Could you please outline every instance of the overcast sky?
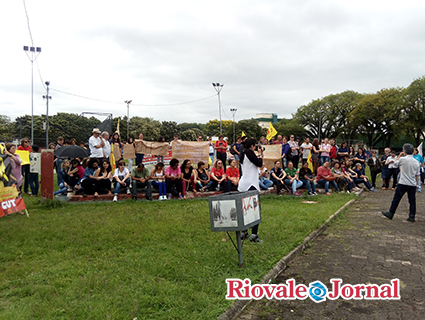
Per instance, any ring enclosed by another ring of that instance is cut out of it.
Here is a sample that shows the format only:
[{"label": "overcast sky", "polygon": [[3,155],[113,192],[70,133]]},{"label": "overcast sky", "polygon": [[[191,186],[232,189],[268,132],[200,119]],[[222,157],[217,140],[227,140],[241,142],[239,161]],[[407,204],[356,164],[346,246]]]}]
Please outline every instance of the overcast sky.
[{"label": "overcast sky", "polygon": [[[180,122],[204,122],[219,118],[218,100],[212,82],[224,83],[221,95],[223,120],[231,118],[230,108],[237,108],[236,121],[253,117],[258,113],[277,113],[279,117],[290,118],[298,107],[323,96],[344,91],[373,92],[390,87],[406,87],[415,79],[425,74],[425,1],[375,1],[371,0],[341,1],[312,0],[206,1],[78,0],[71,1],[27,0],[26,5],[34,45],[43,48],[37,60],[43,82],[34,62],[34,115],[46,114],[46,105],[42,98],[45,91],[42,83],[50,80],[51,96],[49,114],[60,112],[101,112],[112,113],[114,117],[127,115],[127,109],[124,100],[131,99],[130,115]],[[1,114],[14,118],[31,112],[31,63],[23,50],[23,45],[32,45],[23,1],[1,1],[0,8],[0,104]],[[59,92],[53,89],[81,96],[112,102],[108,103],[77,97]],[[198,102],[178,104],[206,98]]]}]

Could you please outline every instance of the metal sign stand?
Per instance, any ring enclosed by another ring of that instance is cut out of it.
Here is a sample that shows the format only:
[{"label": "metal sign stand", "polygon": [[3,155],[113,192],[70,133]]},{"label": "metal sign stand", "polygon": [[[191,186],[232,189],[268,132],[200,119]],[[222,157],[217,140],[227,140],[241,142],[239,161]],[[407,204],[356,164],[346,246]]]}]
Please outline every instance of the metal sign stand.
[{"label": "metal sign stand", "polygon": [[226,232],[233,244],[238,253],[239,267],[242,268],[244,267],[243,258],[243,250],[242,252],[243,242],[245,240],[241,240],[240,234],[242,233],[240,231],[236,231],[237,247],[235,244],[229,233],[230,232]]}]

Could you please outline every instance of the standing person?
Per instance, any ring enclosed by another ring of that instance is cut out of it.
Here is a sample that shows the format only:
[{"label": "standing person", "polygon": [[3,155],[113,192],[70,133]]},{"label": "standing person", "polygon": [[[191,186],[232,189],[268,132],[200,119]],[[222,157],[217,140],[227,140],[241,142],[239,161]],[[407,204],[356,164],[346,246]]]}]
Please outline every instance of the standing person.
[{"label": "standing person", "polygon": [[397,163],[400,170],[400,179],[390,208],[388,212],[381,212],[384,216],[391,220],[392,219],[401,200],[407,191],[409,203],[409,216],[407,220],[409,222],[415,222],[416,206],[416,201],[415,197],[416,189],[419,180],[420,172],[420,166],[419,162],[414,159],[413,156],[414,149],[413,145],[407,143],[403,145],[403,152],[401,152],[397,159]]},{"label": "standing person", "polygon": [[277,140],[273,141],[273,144],[283,144],[283,139],[282,135],[278,135],[277,138]]},{"label": "standing person", "polygon": [[380,161],[378,157],[377,158],[377,154],[376,150],[372,150],[371,152],[372,156],[367,160],[367,165],[369,166],[371,175],[371,180],[373,188],[376,188],[376,181],[377,173],[378,175],[381,171],[382,166]]},{"label": "standing person", "polygon": [[39,152],[39,147],[33,144],[32,151],[30,154],[30,163],[31,161],[29,176],[29,184],[31,191],[31,195],[33,196],[37,196],[39,191],[39,175],[41,168],[40,169],[41,161],[41,155]]},{"label": "standing person", "polygon": [[331,139],[330,142],[331,148],[329,158],[330,158],[330,162],[336,161],[338,158],[337,154],[338,150],[334,139]]},{"label": "standing person", "polygon": [[382,166],[382,170],[381,177],[383,182],[382,189],[383,190],[387,190],[389,186],[387,185],[386,184],[386,178],[388,174],[388,164],[386,164],[386,161],[389,156],[390,156],[391,150],[390,148],[385,148],[384,151],[384,155],[381,157],[380,161]]},{"label": "standing person", "polygon": [[[293,164],[294,168],[298,170],[299,158],[299,149],[300,149],[297,141],[294,140],[294,135],[291,135],[290,137],[290,141],[288,142],[290,149],[290,157]],[[289,162],[288,165],[289,167]]]},{"label": "standing person", "polygon": [[64,144],[64,138],[61,136],[60,135],[57,139],[57,143],[55,147],[55,151],[62,147]]},{"label": "standing person", "polygon": [[328,138],[324,138],[323,142],[320,146],[321,156],[320,158],[321,162],[321,166],[324,166],[324,163],[330,161],[330,152],[332,147],[329,143]]},{"label": "standing person", "polygon": [[310,151],[312,151],[313,146],[310,142],[310,138],[308,137],[306,137],[304,143],[303,142],[301,146],[302,154],[302,162],[303,164],[307,162],[309,157]]},{"label": "standing person", "polygon": [[198,142],[202,142],[203,140],[203,139],[202,135],[199,135],[197,139]]},{"label": "standing person", "polygon": [[[29,190],[29,180],[30,168],[30,164],[24,164],[26,165],[21,165],[22,175],[24,179],[24,188],[23,192],[31,195],[31,193]],[[21,141],[21,145],[16,150],[27,151],[31,154],[32,149],[28,138],[24,138]]]},{"label": "standing person", "polygon": [[[164,163],[164,156],[162,155],[158,155],[157,158],[157,163],[161,163],[160,162]],[[158,142],[162,143],[165,142],[165,138],[162,136],[160,136],[157,141]]]},{"label": "standing person", "polygon": [[109,141],[109,134],[107,131],[103,131],[105,132],[102,132],[101,136],[104,142],[103,151],[104,158],[108,160],[109,161],[111,151],[111,147]]},{"label": "standing person", "polygon": [[[133,162],[134,158],[130,158],[132,159],[127,159],[128,161],[128,169],[131,173],[133,166]],[[134,142],[134,141],[133,137],[130,136],[127,141],[127,144],[132,145],[134,146],[132,147],[135,147]]]},{"label": "standing person", "polygon": [[235,166],[239,167],[240,156],[240,152],[241,152],[243,147],[242,146],[242,139],[239,135],[237,138],[237,140],[231,147],[231,152],[234,156],[237,163],[237,165]]},{"label": "standing person", "polygon": [[353,166],[354,166],[358,163],[360,163],[361,164],[363,169],[365,169],[366,160],[366,156],[365,151],[362,147],[359,147],[357,152],[352,160],[353,160]]},{"label": "standing person", "polygon": [[397,182],[398,170],[399,172],[397,160],[398,159],[395,151],[391,151],[391,155],[387,158],[386,163],[388,166],[388,171],[386,175],[386,184],[387,188],[384,190],[388,189],[391,177],[393,178],[392,189],[392,191],[395,191],[396,186]]},{"label": "standing person", "polygon": [[209,146],[209,156],[211,160],[211,163],[214,163],[214,143],[212,141],[212,137],[210,137],[208,138]]},{"label": "standing person", "polygon": [[[424,176],[423,168],[424,166],[424,159],[420,153],[419,155],[419,150],[416,148],[414,148],[414,152],[413,156],[420,164],[420,173],[421,171],[420,178],[421,182],[423,183],[425,177]],[[418,192],[421,192],[421,183],[418,182]]]},{"label": "standing person", "polygon": [[339,161],[345,161],[345,158],[348,157],[349,157],[349,148],[347,146],[347,142],[345,141],[343,141],[340,146],[339,151],[338,149],[337,156],[339,157]]},{"label": "standing person", "polygon": [[[137,165],[143,162],[144,154],[140,153],[136,153],[136,165]],[[141,132],[139,135],[139,140],[143,140],[143,135]]]},{"label": "standing person", "polygon": [[313,144],[312,150],[313,172],[315,176],[317,174],[317,170],[320,165],[320,149],[318,137],[313,140],[312,146]]},{"label": "standing person", "polygon": [[227,143],[224,139],[224,135],[220,135],[218,140],[215,145],[214,148],[216,151],[216,155],[217,159],[222,161],[224,170],[226,170],[227,151]]},{"label": "standing person", "polygon": [[105,145],[104,141],[100,136],[101,132],[98,128],[94,128],[92,132],[93,133],[89,140],[90,158],[103,159],[104,155],[103,152],[103,148]]},{"label": "standing person", "polygon": [[9,156],[11,165],[12,167],[12,173],[14,177],[16,180],[16,188],[17,188],[20,193],[23,180],[22,173],[21,165],[22,161],[19,156],[18,154],[15,154],[16,150],[16,146],[12,143],[6,143],[4,153]]},{"label": "standing person", "polygon": [[282,151],[281,158],[282,160],[281,165],[282,169],[285,169],[287,165],[287,162],[290,156],[290,147],[287,141],[287,137],[285,135],[282,140]]},{"label": "standing person", "polygon": [[147,188],[146,195],[147,200],[152,200],[152,185],[150,180],[150,175],[147,168],[145,168],[144,163],[137,164],[139,165],[133,167],[131,172],[132,194],[132,198],[135,202],[137,199],[137,188]]},{"label": "standing person", "polygon": [[[262,167],[263,161],[263,152],[262,148],[258,148],[258,158],[254,151],[257,143],[255,139],[249,138],[244,143],[244,149],[241,155],[240,161],[242,169],[243,174],[239,182],[238,191],[241,192],[252,190],[256,190],[260,192],[259,182],[258,175],[258,168]],[[259,225],[257,224],[251,228],[252,232],[250,237],[250,241],[256,243],[261,243],[262,241],[258,235],[258,231]],[[241,238],[244,239],[248,237],[248,231],[246,230],[241,233]]]}]

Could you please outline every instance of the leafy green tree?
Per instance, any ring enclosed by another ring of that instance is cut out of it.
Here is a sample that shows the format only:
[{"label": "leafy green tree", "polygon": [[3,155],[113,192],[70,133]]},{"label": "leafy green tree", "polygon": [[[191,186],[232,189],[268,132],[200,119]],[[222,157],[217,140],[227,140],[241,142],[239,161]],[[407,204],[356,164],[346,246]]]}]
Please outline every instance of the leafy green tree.
[{"label": "leafy green tree", "polygon": [[134,139],[138,139],[140,133],[144,134],[144,140],[151,141],[157,141],[161,133],[161,122],[148,117],[144,117],[144,118],[135,116],[130,119],[129,126],[130,136],[134,138]]},{"label": "leafy green tree", "polygon": [[259,125],[257,120],[253,118],[250,119],[240,120],[236,125],[235,129],[236,133],[236,137],[242,135],[242,131],[245,133],[248,138],[253,137],[258,140],[261,136],[266,136],[267,132],[267,128],[263,128]]},{"label": "leafy green tree", "polygon": [[13,139],[14,135],[13,124],[8,116],[2,115],[0,115],[0,141],[9,141]]},{"label": "leafy green tree", "polygon": [[303,140],[303,139],[307,134],[307,133],[304,127],[295,120],[293,119],[281,119],[279,122],[273,125],[277,132],[277,136],[278,135],[286,136],[289,140],[289,136],[292,134],[299,137]]},{"label": "leafy green tree", "polygon": [[196,141],[197,139],[197,135],[194,129],[188,129],[180,133],[180,139],[184,141]]},{"label": "leafy green tree", "polygon": [[179,134],[180,136],[180,128],[176,122],[174,121],[162,121],[162,124],[160,130],[160,135],[165,137],[165,141],[169,141],[173,140],[175,134]]},{"label": "leafy green tree", "polygon": [[425,138],[424,130],[425,118],[425,76],[415,79],[409,86],[406,91],[406,107],[402,115],[404,131],[415,139],[416,145],[420,144],[420,139]]},{"label": "leafy green tree", "polygon": [[400,115],[405,108],[405,104],[404,95],[405,89],[401,88],[390,88],[388,89],[383,89],[374,94],[367,94],[359,101],[359,105],[350,113],[349,120],[352,124],[352,125],[357,127],[360,134],[366,135],[368,139],[368,143],[370,147],[376,146],[381,140],[386,145],[390,145],[392,140],[395,136],[396,132],[399,133],[398,126]]},{"label": "leafy green tree", "polygon": [[[206,127],[204,131],[208,136],[219,136],[220,134],[220,121],[216,119],[207,122]],[[233,134],[233,121],[231,120],[222,120],[222,134],[226,137],[232,138]]]}]

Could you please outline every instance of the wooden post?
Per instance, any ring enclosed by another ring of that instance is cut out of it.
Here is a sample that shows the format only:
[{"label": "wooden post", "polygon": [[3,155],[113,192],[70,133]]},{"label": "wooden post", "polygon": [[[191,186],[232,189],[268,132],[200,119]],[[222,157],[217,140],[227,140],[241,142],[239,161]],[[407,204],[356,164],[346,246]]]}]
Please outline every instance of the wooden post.
[{"label": "wooden post", "polygon": [[42,201],[47,200],[52,200],[54,195],[54,174],[53,169],[54,151],[50,149],[41,150],[41,199]]}]

